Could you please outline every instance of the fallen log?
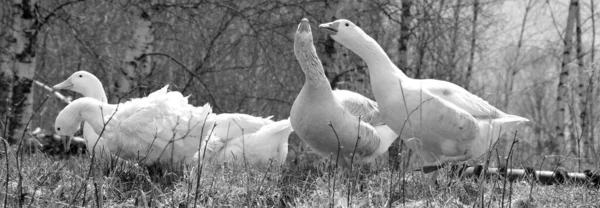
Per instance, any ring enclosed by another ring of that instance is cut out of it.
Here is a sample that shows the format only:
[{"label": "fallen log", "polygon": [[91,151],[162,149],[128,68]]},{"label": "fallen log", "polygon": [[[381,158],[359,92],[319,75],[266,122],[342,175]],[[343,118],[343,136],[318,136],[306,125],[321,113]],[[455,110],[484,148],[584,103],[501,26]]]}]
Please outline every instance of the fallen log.
[{"label": "fallen log", "polygon": [[541,170],[536,170],[530,167],[523,169],[508,169],[504,167],[496,168],[489,168],[484,171],[483,165],[478,165],[474,166],[451,166],[451,173],[458,176],[480,178],[482,177],[487,178],[496,177],[505,178],[510,181],[521,180],[533,181],[545,185],[551,185],[568,183],[572,183],[586,185],[590,185],[596,187],[600,187],[600,170],[586,170],[582,172],[569,172],[563,168],[558,168],[553,171]]}]

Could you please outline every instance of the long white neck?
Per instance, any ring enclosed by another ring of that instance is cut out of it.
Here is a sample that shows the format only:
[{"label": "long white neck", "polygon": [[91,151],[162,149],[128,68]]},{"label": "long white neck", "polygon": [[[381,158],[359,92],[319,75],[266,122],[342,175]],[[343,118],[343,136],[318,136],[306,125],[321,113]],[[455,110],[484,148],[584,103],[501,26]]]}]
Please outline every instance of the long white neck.
[{"label": "long white neck", "polygon": [[76,110],[78,111],[81,117],[85,122],[89,123],[96,133],[99,135],[107,121],[104,120],[105,115],[112,115],[117,106],[105,103],[107,102],[102,102],[96,99],[80,98],[71,104],[75,105]]},{"label": "long white neck", "polygon": [[108,101],[106,94],[102,85],[102,84],[99,79],[96,78],[95,80],[90,82],[88,87],[85,88],[80,90],[79,93],[81,93],[84,97],[88,97],[93,98],[102,102],[107,103]]},{"label": "long white neck", "polygon": [[372,80],[380,80],[380,78],[391,78],[390,74],[394,74],[398,76],[402,81],[409,78],[393,63],[380,45],[372,38],[363,32],[356,41],[347,41],[348,44],[343,44],[350,49],[358,55],[367,63],[371,76]]},{"label": "long white neck", "polygon": [[310,99],[315,99],[319,100],[328,99],[333,99],[333,94],[328,80],[324,72],[323,66],[320,60],[317,55],[314,47],[310,41],[310,45],[298,46],[296,47],[301,47],[296,52],[296,56],[305,75],[305,82],[300,94],[305,95]]},{"label": "long white neck", "polygon": [[316,51],[312,48],[313,50],[309,51],[305,51],[302,53],[297,55],[298,60],[305,75],[305,86],[308,86],[331,89],[329,82],[326,76],[321,62],[317,56]]}]

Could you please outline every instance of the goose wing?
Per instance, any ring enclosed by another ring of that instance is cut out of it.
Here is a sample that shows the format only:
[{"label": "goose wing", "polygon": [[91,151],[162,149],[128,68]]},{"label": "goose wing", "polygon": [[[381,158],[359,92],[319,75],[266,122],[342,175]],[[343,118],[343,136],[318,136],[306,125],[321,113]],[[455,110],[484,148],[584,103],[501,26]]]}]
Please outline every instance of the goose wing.
[{"label": "goose wing", "polygon": [[334,90],[333,93],[336,100],[341,103],[344,108],[351,114],[355,116],[360,116],[363,121],[373,125],[380,125],[382,122],[380,116],[379,110],[376,102],[357,93],[351,91],[345,90]]},{"label": "goose wing", "polygon": [[461,87],[455,84],[449,82],[438,80],[429,79],[427,80],[422,80],[421,82],[422,86],[426,86],[427,91],[431,93],[431,95],[438,97],[438,98],[446,101],[467,112],[473,116],[477,118],[483,118],[492,119],[500,117],[502,112],[481,98],[473,94]]},{"label": "goose wing", "polygon": [[260,128],[266,125],[273,123],[272,116],[266,118],[258,117],[253,116],[245,114],[229,113],[225,113],[216,115],[215,120],[216,127],[213,132],[216,136],[225,139],[230,138],[236,138],[246,134],[257,132]]}]

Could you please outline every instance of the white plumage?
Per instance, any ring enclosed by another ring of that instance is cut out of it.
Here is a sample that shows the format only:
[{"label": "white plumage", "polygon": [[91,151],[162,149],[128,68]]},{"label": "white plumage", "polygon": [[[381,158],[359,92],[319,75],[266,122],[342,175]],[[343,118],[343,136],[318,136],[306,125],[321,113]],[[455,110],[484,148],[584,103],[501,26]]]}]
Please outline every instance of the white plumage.
[{"label": "white plumage", "polygon": [[[202,146],[199,152],[200,156],[204,155],[207,161],[215,163],[230,162],[238,164],[246,163],[255,166],[263,166],[271,164],[279,166],[284,163],[288,152],[288,137],[293,130],[289,120],[285,119],[280,121],[270,123],[261,127],[255,132],[242,135],[228,139],[212,135],[206,143],[206,147]],[[195,159],[199,158],[196,154]],[[205,149],[206,153],[202,154]]]},{"label": "white plumage", "polygon": [[[84,71],[77,71],[71,75],[68,79],[52,87],[58,90],[62,89],[66,89],[71,90],[77,92],[81,94],[85,97],[89,97],[105,103],[107,102],[107,97],[102,85],[99,79],[92,74],[88,72]],[[107,158],[110,154],[109,149],[105,147],[105,140],[97,135],[90,125],[86,122],[83,129],[83,136],[86,142],[86,147],[90,153],[94,152],[98,156],[103,156]],[[93,148],[95,144],[95,151]]]},{"label": "white plumage", "polygon": [[[392,130],[381,122],[377,104],[365,97],[353,92],[342,90],[332,91],[314,47],[309,23],[307,19],[303,19],[299,25],[295,35],[294,52],[306,78],[305,83],[292,108],[290,119],[294,130],[303,141],[320,155],[327,158],[331,157],[335,159],[338,155],[338,148],[340,148],[339,155],[339,163],[344,166],[348,166],[352,159],[354,153],[354,161],[362,163],[368,162],[385,152],[397,136]],[[359,124],[359,115],[362,119]]]},{"label": "white plumage", "polygon": [[[224,113],[222,114],[215,115],[215,123],[216,125],[213,131],[213,134],[220,138],[235,138],[239,137],[243,134],[247,134],[256,132],[263,126],[272,123],[272,116],[265,118],[257,117],[245,114],[233,113]],[[107,97],[101,82],[97,77],[90,73],[85,71],[77,71],[71,75],[68,79],[54,86],[53,89],[68,89],[79,93],[86,97],[90,97],[100,101],[107,102]],[[87,143],[88,150],[91,152],[94,145],[97,140],[96,153],[104,152],[109,154],[109,149],[104,147],[106,144],[105,140],[97,135],[91,126],[86,122],[84,125],[83,133]]]},{"label": "white plumage", "polygon": [[367,63],[370,73],[372,89],[383,116],[383,120],[397,133],[401,133],[401,137],[407,140],[407,144],[413,149],[419,152],[425,162],[425,166],[434,166],[438,164],[456,161],[463,161],[483,155],[502,133],[514,130],[518,124],[529,120],[521,117],[507,114],[497,109],[479,97],[452,83],[439,80],[428,79],[422,80],[409,78],[395,66],[378,43],[361,29],[350,21],[342,19],[318,26],[328,33],[334,40],[348,48],[358,55]]},{"label": "white plumage", "polygon": [[209,132],[214,123],[214,116],[210,116],[212,110],[208,104],[202,107],[195,107],[189,104],[186,97],[175,91],[167,92],[168,85],[144,98],[139,98],[116,105],[104,103],[94,99],[84,97],[74,101],[62,110],[56,118],[55,131],[61,135],[71,136],[77,130],[79,122],[86,120],[98,135],[103,131],[103,136],[105,140],[105,145],[110,151],[123,159],[138,160],[146,164],[150,164],[160,161],[178,161],[189,162],[197,151],[201,141]]},{"label": "white plumage", "polygon": [[224,113],[220,114],[216,114],[215,121],[216,126],[213,132],[214,135],[221,138],[236,138],[241,136],[245,134],[257,132],[260,128],[266,125],[273,123],[272,116],[265,118],[257,117],[245,114],[233,113]]}]

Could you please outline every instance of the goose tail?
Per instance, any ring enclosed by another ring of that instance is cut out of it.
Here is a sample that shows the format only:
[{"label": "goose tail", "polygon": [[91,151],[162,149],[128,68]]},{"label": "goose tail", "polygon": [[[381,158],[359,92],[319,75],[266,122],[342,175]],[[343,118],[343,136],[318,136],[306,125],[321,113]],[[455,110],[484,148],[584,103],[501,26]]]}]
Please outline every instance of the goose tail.
[{"label": "goose tail", "polygon": [[379,156],[380,155],[387,151],[392,143],[398,138],[398,134],[395,133],[389,126],[385,125],[381,125],[379,126],[375,126],[374,128],[378,135],[380,140],[379,146],[375,153],[373,155]]},{"label": "goose tail", "polygon": [[513,115],[506,114],[496,119],[482,121],[479,123],[480,133],[479,138],[474,141],[471,145],[471,149],[473,157],[476,158],[482,155],[493,146],[496,142],[503,134],[508,133],[507,135],[512,136],[512,134],[519,126],[521,124],[529,121],[528,119],[521,117]]}]

